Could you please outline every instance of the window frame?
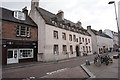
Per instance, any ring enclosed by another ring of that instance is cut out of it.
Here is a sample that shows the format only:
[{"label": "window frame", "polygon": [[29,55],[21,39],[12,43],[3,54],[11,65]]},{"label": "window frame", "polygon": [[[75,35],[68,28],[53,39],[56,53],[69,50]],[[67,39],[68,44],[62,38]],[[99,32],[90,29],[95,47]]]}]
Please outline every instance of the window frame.
[{"label": "window frame", "polygon": [[69,41],[72,41],[72,36],[73,35],[69,34]]},{"label": "window frame", "polygon": [[[23,59],[34,58],[34,50],[32,49],[19,49],[19,59]],[[20,50],[32,50],[32,52],[31,57],[21,57],[21,53]]]},{"label": "window frame", "polygon": [[65,40],[66,40],[66,33],[62,32],[62,39]]},{"label": "window frame", "polygon": [[[16,30],[16,36],[20,36],[20,34],[21,26],[17,25]],[[19,26],[19,30],[18,28]],[[18,33],[19,33],[19,34],[18,35]]]},{"label": "window frame", "polygon": [[81,43],[81,37],[79,37],[79,43]]},{"label": "window frame", "polygon": [[[26,36],[26,27],[24,26],[21,26],[20,31],[20,35],[24,37]],[[23,31],[22,28],[23,27],[24,27],[24,29]],[[25,33],[23,35],[22,31]]]},{"label": "window frame", "polygon": [[[31,28],[26,26],[18,25],[16,27],[16,36],[25,37],[31,37],[31,33],[30,35],[31,31]],[[20,30],[23,28],[24,26],[24,30]],[[24,33],[25,34],[22,33],[23,31]]]},{"label": "window frame", "polygon": [[84,38],[82,38],[83,43],[84,42]]},{"label": "window frame", "polygon": [[[55,44],[53,47],[53,51],[54,55],[58,55],[59,53],[59,48],[58,44]],[[57,52],[55,54],[55,46],[57,46]]]},{"label": "window frame", "polygon": [[29,37],[30,37],[30,27],[26,27],[26,36]]},{"label": "window frame", "polygon": [[[58,31],[55,31],[54,29],[53,34],[54,39],[58,39]],[[57,36],[55,38],[55,33],[57,33]]]},{"label": "window frame", "polygon": [[73,39],[75,43],[76,41],[76,35],[73,35]]},{"label": "window frame", "polygon": [[88,39],[88,43],[90,43],[90,39]]},{"label": "window frame", "polygon": [[87,39],[88,38],[85,38],[86,44],[88,42]]},{"label": "window frame", "polygon": [[[73,54],[73,47],[74,46],[70,45],[70,53]],[[71,49],[72,47],[72,51]]]},{"label": "window frame", "polygon": [[[63,45],[62,48],[63,46],[63,50],[62,50],[64,54],[67,54],[67,45]],[[65,52],[64,50],[65,47]]]}]

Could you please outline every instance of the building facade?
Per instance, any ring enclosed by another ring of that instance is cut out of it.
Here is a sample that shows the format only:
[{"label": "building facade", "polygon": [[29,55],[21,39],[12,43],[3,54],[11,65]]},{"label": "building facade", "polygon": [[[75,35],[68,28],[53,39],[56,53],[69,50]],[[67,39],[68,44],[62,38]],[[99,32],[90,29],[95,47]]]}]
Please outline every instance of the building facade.
[{"label": "building facade", "polygon": [[118,50],[118,33],[110,30],[109,29],[105,29],[104,32],[106,34],[112,38],[113,40],[113,49],[115,52],[117,48]]},{"label": "building facade", "polygon": [[23,9],[23,12],[19,11],[14,11],[3,8],[0,8],[2,12],[2,13],[0,13],[1,14],[2,14],[2,63],[3,65],[15,63],[28,62],[33,61],[37,61],[37,26],[28,15],[28,12],[26,8]]},{"label": "building facade", "polygon": [[113,49],[113,42],[112,38],[102,32],[102,30],[97,31],[92,29],[91,30],[91,26],[87,26],[87,30],[90,35],[91,33],[91,37],[92,43],[93,53],[105,53],[109,51],[112,51]]},{"label": "building facade", "polygon": [[75,23],[72,22],[68,20],[64,19],[64,12],[62,11],[60,11],[56,14],[54,14],[39,7],[39,0],[36,1],[38,2],[34,2],[34,0],[32,0],[31,3],[30,17],[31,17],[38,26],[38,61],[51,61],[64,59],[69,58],[80,56],[93,54],[92,53],[92,49],[91,36],[87,31],[88,30],[83,29],[81,25],[81,22]]}]

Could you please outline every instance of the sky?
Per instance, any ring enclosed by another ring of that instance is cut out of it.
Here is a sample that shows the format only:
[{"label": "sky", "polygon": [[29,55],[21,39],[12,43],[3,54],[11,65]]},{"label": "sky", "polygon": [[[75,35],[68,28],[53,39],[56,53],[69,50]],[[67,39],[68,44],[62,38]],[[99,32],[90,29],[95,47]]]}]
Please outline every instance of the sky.
[{"label": "sky", "polygon": [[[102,29],[103,30],[108,29],[112,30],[116,32],[118,31],[117,28],[116,20],[115,15],[115,11],[114,4],[108,4],[109,1],[112,1],[110,0],[88,0],[90,1],[86,0],[39,0],[39,7],[43,8],[55,14],[60,10],[64,11],[64,17],[69,20],[75,23],[77,23],[77,21],[83,22],[82,23],[82,27],[86,29],[87,27],[87,26],[91,25],[92,30],[93,29],[98,30]],[[0,4],[1,4],[2,7],[13,10],[21,10],[26,6],[27,6],[29,11],[31,8],[31,0],[1,0]],[[118,3],[120,0],[114,0],[116,3],[117,13],[118,11]]]}]

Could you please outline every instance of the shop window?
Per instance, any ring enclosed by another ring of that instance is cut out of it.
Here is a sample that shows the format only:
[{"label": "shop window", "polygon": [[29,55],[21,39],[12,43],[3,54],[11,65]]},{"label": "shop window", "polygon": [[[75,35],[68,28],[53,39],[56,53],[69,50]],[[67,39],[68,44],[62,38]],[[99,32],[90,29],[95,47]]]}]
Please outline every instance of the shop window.
[{"label": "shop window", "polygon": [[59,54],[58,53],[58,45],[54,45],[54,50],[53,50],[55,55]]},{"label": "shop window", "polygon": [[21,49],[19,50],[20,56],[19,57],[20,59],[29,58],[33,58],[33,49]]}]

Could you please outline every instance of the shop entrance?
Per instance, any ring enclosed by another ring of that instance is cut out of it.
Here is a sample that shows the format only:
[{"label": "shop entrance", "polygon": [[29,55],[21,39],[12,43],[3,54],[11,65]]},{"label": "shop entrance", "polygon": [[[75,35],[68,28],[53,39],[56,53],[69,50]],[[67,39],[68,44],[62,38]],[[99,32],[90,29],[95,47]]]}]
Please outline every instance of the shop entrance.
[{"label": "shop entrance", "polygon": [[18,63],[18,49],[8,49],[7,56],[7,64]]}]

